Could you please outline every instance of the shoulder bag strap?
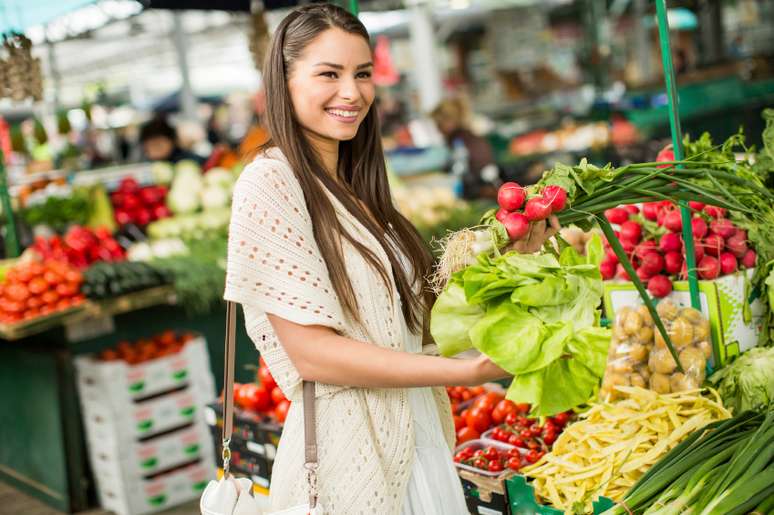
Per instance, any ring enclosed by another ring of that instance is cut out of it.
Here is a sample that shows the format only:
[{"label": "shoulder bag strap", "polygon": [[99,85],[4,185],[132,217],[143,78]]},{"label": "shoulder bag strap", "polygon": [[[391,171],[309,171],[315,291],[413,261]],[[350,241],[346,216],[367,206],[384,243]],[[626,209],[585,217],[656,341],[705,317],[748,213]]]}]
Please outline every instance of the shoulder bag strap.
[{"label": "shoulder bag strap", "polygon": [[[223,466],[225,478],[229,475],[231,454],[230,449],[230,443],[233,430],[234,395],[234,374],[236,331],[236,303],[227,300],[226,307],[226,326],[224,364],[224,401],[222,443],[223,447]],[[309,488],[309,504],[311,510],[316,507],[318,494],[317,487],[317,459],[315,396],[315,386],[314,382],[303,381],[303,388],[304,430],[305,440],[305,466]]]}]

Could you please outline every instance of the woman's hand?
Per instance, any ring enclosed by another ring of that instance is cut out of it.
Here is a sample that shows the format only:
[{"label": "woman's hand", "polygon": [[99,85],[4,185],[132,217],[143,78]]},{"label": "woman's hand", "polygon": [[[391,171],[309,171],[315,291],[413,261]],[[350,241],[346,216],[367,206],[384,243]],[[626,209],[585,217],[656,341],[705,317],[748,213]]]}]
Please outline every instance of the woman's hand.
[{"label": "woman's hand", "polygon": [[469,360],[471,372],[469,386],[476,386],[488,382],[511,377],[511,374],[505,371],[493,362],[485,355],[481,354],[480,356]]},{"label": "woman's hand", "polygon": [[529,232],[525,237],[512,243],[505,251],[514,250],[523,254],[530,254],[539,251],[547,240],[556,234],[561,228],[558,219],[553,215],[549,217],[550,226],[543,220],[531,223]]}]

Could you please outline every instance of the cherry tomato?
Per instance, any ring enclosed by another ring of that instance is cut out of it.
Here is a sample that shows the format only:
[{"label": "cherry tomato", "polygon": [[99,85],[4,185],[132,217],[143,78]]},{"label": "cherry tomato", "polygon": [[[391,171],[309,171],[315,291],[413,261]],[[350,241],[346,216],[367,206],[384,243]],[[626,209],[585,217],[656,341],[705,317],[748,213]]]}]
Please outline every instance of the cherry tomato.
[{"label": "cherry tomato", "polygon": [[511,434],[508,439],[508,443],[511,445],[517,445],[517,442],[521,442],[519,435],[515,434]]},{"label": "cherry tomato", "polygon": [[483,458],[477,458],[473,463],[474,467],[482,470],[486,470],[488,469],[488,465],[487,461]]},{"label": "cherry tomato", "polygon": [[521,467],[521,459],[520,457],[516,457],[515,456],[509,458],[506,463],[507,463],[507,467],[511,470],[518,471]]},{"label": "cherry tomato", "polygon": [[532,464],[536,463],[540,458],[540,453],[536,450],[532,450],[527,453],[526,457],[526,461]]},{"label": "cherry tomato", "polygon": [[483,449],[479,449],[475,451],[473,455],[474,458],[487,458],[487,454],[485,450]]},{"label": "cherry tomato", "polygon": [[525,427],[532,425],[532,421],[529,419],[523,416],[519,416],[518,418],[517,416],[517,424],[522,426]]},{"label": "cherry tomato", "polygon": [[504,468],[502,464],[499,460],[489,461],[488,470],[491,472],[499,472],[503,470]]},{"label": "cherry tomato", "polygon": [[460,463],[465,459],[461,453],[458,453],[454,455],[453,461],[456,463]]},{"label": "cherry tomato", "polygon": [[507,424],[512,426],[516,424],[518,416],[516,413],[507,413],[505,417],[504,422]]},{"label": "cherry tomato", "polygon": [[553,417],[555,422],[559,425],[562,426],[566,425],[570,418],[570,416],[569,412],[564,412],[558,414]]},{"label": "cherry tomato", "polygon": [[537,425],[533,425],[530,429],[531,435],[534,437],[540,436],[542,434],[543,428],[542,426],[535,424]]},{"label": "cherry tomato", "polygon": [[500,457],[499,456],[498,450],[494,447],[489,447],[484,450],[484,453],[485,451],[484,457],[489,460],[496,460]]},{"label": "cherry tomato", "polygon": [[469,427],[465,426],[457,431],[457,442],[460,444],[471,440],[480,438],[480,433]]},{"label": "cherry tomato", "polygon": [[463,390],[460,394],[460,398],[463,402],[469,400],[474,397],[473,396],[472,392],[466,389],[467,390]]},{"label": "cherry tomato", "polygon": [[464,459],[470,459],[474,454],[474,448],[472,447],[466,447],[461,451],[459,452],[463,455]]},{"label": "cherry tomato", "polygon": [[459,431],[461,428],[466,426],[466,422],[462,417],[458,415],[454,415],[453,417],[455,429],[455,431]]},{"label": "cherry tomato", "polygon": [[290,405],[290,401],[286,400],[282,400],[275,408],[274,411],[274,415],[279,423],[283,423],[286,419]]},{"label": "cherry tomato", "polygon": [[486,392],[485,388],[482,386],[476,386],[469,389],[474,396],[477,396],[485,394]]},{"label": "cherry tomato", "polygon": [[543,440],[545,444],[550,446],[551,445],[555,442],[557,437],[554,433],[548,433],[543,436]]},{"label": "cherry tomato", "polygon": [[36,277],[29,282],[28,285],[29,290],[33,295],[37,295],[41,294],[46,291],[49,287],[48,283],[44,279],[40,277]]},{"label": "cherry tomato", "polygon": [[523,429],[520,433],[520,435],[524,440],[529,439],[532,437],[532,433],[530,429],[526,428],[527,429]]},{"label": "cherry tomato", "polygon": [[509,442],[510,444],[520,448],[526,448],[527,446],[524,441],[524,440],[520,438],[516,438],[516,439],[512,441],[510,439]]},{"label": "cherry tomato", "polygon": [[541,448],[541,447],[540,443],[533,439],[530,439],[527,443],[527,448],[528,448],[532,450],[537,450]]},{"label": "cherry tomato", "polygon": [[258,381],[267,391],[271,392],[277,385],[271,373],[267,367],[260,367],[258,371]]},{"label": "cherry tomato", "polygon": [[8,298],[13,301],[18,302],[24,302],[28,299],[30,295],[30,291],[26,285],[17,282],[9,284],[5,287],[5,293]]},{"label": "cherry tomato", "polygon": [[526,403],[521,403],[516,405],[517,407],[518,412],[525,415],[529,412],[531,408],[530,404]]},{"label": "cherry tomato", "polygon": [[509,400],[503,399],[496,405],[492,412],[492,420],[496,423],[502,423],[505,419],[508,414],[512,413],[516,413],[517,409],[516,404]]}]

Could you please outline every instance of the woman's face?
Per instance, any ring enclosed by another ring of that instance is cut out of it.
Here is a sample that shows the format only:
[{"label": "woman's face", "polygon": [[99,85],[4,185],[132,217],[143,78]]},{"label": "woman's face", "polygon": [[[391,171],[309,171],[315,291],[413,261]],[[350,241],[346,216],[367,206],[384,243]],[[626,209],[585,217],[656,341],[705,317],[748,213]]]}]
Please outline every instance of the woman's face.
[{"label": "woman's face", "polygon": [[313,139],[336,143],[354,138],[360,125],[367,114],[374,100],[375,90],[372,78],[373,63],[369,44],[363,37],[345,32],[339,29],[331,28],[321,33],[306,46],[301,55],[293,64],[288,82],[289,91],[297,120],[310,134]]}]

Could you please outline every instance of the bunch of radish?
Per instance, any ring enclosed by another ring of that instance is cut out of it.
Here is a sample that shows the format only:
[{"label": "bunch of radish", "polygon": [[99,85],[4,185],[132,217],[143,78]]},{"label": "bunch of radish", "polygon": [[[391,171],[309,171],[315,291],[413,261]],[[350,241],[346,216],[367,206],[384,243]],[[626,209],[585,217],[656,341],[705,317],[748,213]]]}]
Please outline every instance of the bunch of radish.
[{"label": "bunch of radish", "polygon": [[[685,247],[682,235],[682,218],[678,206],[669,201],[643,203],[641,210],[636,206],[622,206],[606,210],[604,215],[610,223],[618,226],[617,236],[632,263],[639,278],[654,297],[664,297],[672,291],[671,278],[686,278]],[[727,218],[725,209],[697,202],[688,202],[692,212],[691,227],[694,239],[694,254],[699,279],[711,280],[723,275],[731,274],[740,269],[755,268],[757,254],[748,241],[746,231],[736,226]],[[605,258],[599,267],[604,279],[631,279],[608,244]],[[657,223],[658,230],[650,237],[644,228],[645,220]]]},{"label": "bunch of radish", "polygon": [[553,214],[558,213],[564,209],[567,199],[567,193],[565,189],[556,185],[545,186],[539,194],[528,196],[528,191],[515,182],[506,182],[498,189],[498,204],[500,208],[494,217],[503,224],[511,241],[516,241],[526,236],[529,231],[530,223],[544,220]]}]

